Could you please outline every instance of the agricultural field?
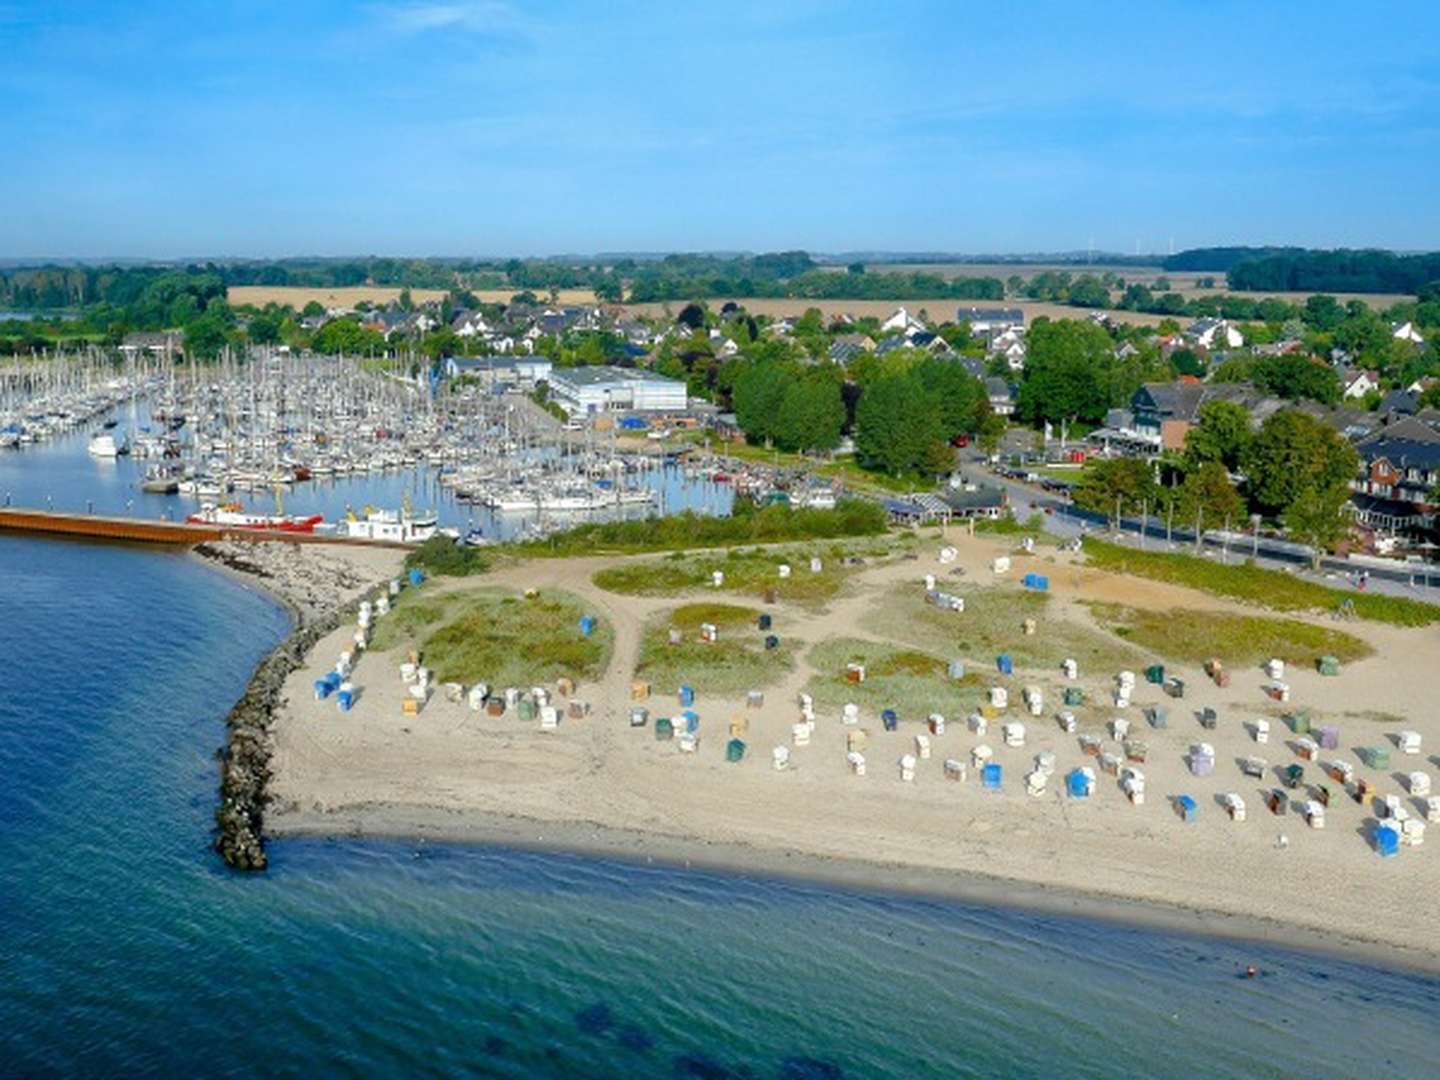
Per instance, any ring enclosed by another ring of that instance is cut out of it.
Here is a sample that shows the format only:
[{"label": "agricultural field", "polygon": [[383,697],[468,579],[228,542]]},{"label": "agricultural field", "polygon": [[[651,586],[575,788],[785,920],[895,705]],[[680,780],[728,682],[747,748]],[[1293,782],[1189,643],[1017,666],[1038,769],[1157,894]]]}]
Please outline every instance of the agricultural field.
[{"label": "agricultural field", "polygon": [[[351,308],[361,302],[383,305],[398,299],[402,290],[398,287],[366,286],[319,288],[296,286],[230,286],[227,290],[227,299],[232,306],[249,305],[261,307],[271,303],[290,306],[299,311],[312,301],[317,302],[327,308]],[[409,291],[415,303],[444,299],[444,290],[415,288]]]}]

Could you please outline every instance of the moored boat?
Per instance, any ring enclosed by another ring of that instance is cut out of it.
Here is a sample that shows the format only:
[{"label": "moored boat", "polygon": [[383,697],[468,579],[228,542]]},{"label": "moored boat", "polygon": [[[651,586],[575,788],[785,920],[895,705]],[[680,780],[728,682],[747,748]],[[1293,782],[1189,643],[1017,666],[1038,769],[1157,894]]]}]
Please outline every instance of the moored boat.
[{"label": "moored boat", "polygon": [[204,504],[197,513],[189,515],[186,519],[187,523],[215,525],[238,528],[305,533],[312,533],[324,520],[323,515],[317,514],[307,516],[254,514],[245,511],[240,503]]}]

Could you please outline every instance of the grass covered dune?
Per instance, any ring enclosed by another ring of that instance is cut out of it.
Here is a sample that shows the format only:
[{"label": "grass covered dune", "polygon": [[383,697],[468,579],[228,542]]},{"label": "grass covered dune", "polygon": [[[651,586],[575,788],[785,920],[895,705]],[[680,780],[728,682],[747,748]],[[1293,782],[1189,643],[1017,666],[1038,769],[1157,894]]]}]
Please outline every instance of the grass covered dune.
[{"label": "grass covered dune", "polygon": [[[869,560],[886,557],[904,542],[898,539],[894,545],[881,541],[859,541],[777,548],[733,548],[723,551],[672,554],[663,558],[622,563],[599,570],[592,579],[596,586],[616,594],[644,596],[675,596],[694,591],[714,591],[712,575],[716,570],[725,574],[721,592],[762,598],[767,590],[774,590],[777,600],[811,605],[824,603],[839,593],[846,578],[862,567],[845,561],[857,557]],[[779,577],[778,565],[789,564],[793,573],[787,578]],[[817,572],[810,569],[810,558],[820,557],[822,569]]]},{"label": "grass covered dune", "polygon": [[1228,565],[1197,557],[1173,553],[1138,551],[1089,537],[1083,546],[1088,566],[1121,574],[1132,574],[1187,587],[1278,611],[1335,611],[1346,599],[1352,602],[1357,617],[1403,627],[1427,626],[1440,620],[1440,607],[1408,598],[1335,589],[1283,572],[1262,568],[1248,562]]},{"label": "grass covered dune", "polygon": [[371,649],[378,652],[415,648],[440,681],[525,686],[553,681],[562,676],[593,682],[604,672],[613,646],[613,630],[599,617],[591,635],[582,635],[578,621],[589,612],[576,596],[547,589],[530,598],[499,588],[475,588],[437,594],[414,591],[404,592],[389,616],[379,621]]},{"label": "grass covered dune", "polygon": [[[635,674],[667,694],[687,682],[711,694],[735,694],[771,686],[794,669],[794,649],[777,630],[781,643],[774,649],[765,648],[766,631],[758,629],[759,611],[745,606],[721,603],[698,603],[683,605],[652,619],[644,628]],[[706,642],[701,639],[701,626],[708,623],[718,628],[718,641]],[[671,630],[679,631],[680,644],[670,644]]]},{"label": "grass covered dune", "polygon": [[1291,664],[1313,667],[1320,656],[1331,655],[1344,662],[1363,659],[1374,652],[1366,642],[1342,631],[1296,620],[1183,609],[1166,611],[1144,610],[1109,604],[1091,605],[1097,619],[1120,638],[1168,659],[1201,664],[1214,657],[1228,664],[1259,663],[1274,657]]}]

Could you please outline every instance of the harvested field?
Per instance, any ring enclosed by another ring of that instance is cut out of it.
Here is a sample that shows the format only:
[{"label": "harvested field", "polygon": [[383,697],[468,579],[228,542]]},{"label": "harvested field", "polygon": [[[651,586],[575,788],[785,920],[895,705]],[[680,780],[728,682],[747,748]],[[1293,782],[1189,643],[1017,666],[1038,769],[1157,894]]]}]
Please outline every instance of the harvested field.
[{"label": "harvested field", "polygon": [[[227,291],[227,299],[232,306],[246,305],[263,306],[270,303],[292,306],[298,311],[313,300],[328,308],[350,308],[364,300],[374,304],[385,304],[398,299],[402,290],[398,287],[368,286],[317,288],[298,286],[230,286]],[[445,290],[414,288],[409,291],[415,303],[444,299]]]}]

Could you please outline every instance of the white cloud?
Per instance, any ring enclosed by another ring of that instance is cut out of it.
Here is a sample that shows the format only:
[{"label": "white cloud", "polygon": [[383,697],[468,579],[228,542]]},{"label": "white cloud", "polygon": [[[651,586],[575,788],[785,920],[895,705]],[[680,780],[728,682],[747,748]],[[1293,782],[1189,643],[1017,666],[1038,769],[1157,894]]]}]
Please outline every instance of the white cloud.
[{"label": "white cloud", "polygon": [[453,0],[449,2],[394,4],[378,5],[372,8],[377,17],[397,33],[414,34],[451,30],[496,37],[528,36],[530,26],[526,18],[512,5],[501,0]]}]

